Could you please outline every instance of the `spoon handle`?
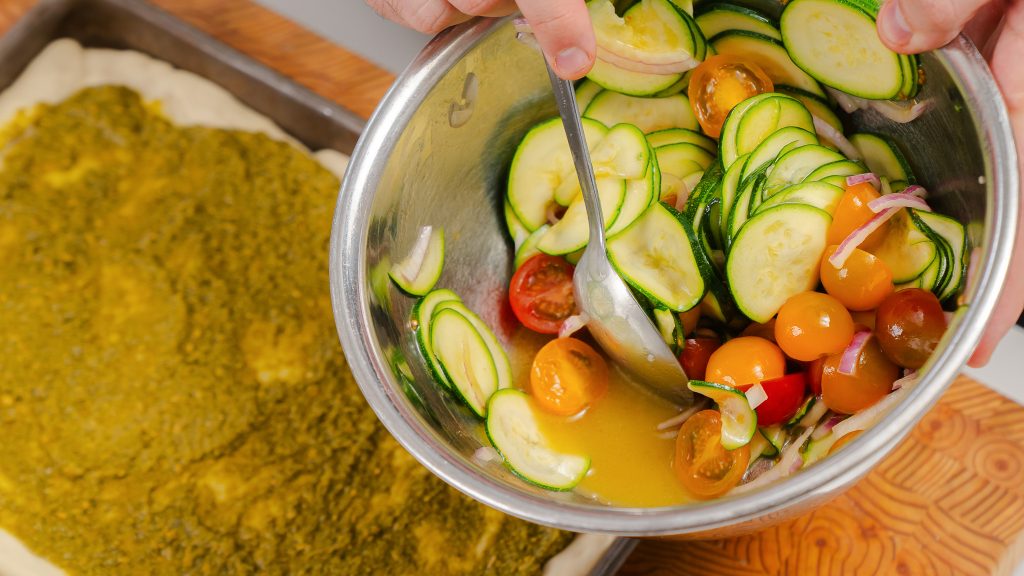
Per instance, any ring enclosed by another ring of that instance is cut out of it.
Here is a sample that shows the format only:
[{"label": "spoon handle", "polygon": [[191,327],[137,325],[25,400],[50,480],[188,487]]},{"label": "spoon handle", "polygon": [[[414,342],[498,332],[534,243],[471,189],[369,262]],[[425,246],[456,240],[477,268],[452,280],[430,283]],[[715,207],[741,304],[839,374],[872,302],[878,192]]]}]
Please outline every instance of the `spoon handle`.
[{"label": "spoon handle", "polygon": [[599,249],[602,254],[605,250],[605,234],[603,222],[603,215],[588,146],[585,137],[572,83],[557,76],[549,63],[547,69],[551,82],[557,105],[565,130],[579,180],[588,217],[589,229],[589,238],[588,245]]}]

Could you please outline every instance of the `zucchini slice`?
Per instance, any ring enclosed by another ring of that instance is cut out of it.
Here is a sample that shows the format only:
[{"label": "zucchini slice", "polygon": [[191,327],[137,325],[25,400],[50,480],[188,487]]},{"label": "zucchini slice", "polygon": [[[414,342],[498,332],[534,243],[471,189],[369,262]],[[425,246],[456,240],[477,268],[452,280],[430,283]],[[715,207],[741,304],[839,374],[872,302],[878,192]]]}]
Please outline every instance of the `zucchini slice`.
[{"label": "zucchini slice", "polygon": [[688,384],[688,388],[693,392],[703,395],[711,399],[717,404],[721,414],[722,425],[721,440],[722,446],[728,450],[734,450],[748,444],[757,432],[757,418],[755,410],[751,408],[749,403],[744,393],[738,389],[726,385],[696,380],[691,380]]},{"label": "zucchini slice", "polygon": [[965,227],[959,222],[949,217],[931,212],[915,211],[915,215],[935,234],[942,238],[949,248],[950,261],[949,266],[950,279],[942,291],[936,294],[943,301],[955,297],[959,292],[965,280],[966,272],[966,260],[967,240]]},{"label": "zucchini slice", "polygon": [[816,80],[795,64],[782,43],[762,34],[739,30],[733,30],[720,34],[711,40],[710,44],[717,54],[729,54],[757,64],[775,84],[782,84],[796,87],[823,98],[828,97]]},{"label": "zucchini slice", "polygon": [[751,152],[744,168],[743,178],[745,179],[759,169],[776,160],[784,151],[797,147],[819,144],[818,137],[812,132],[800,127],[788,126],[777,130],[766,138]]},{"label": "zucchini slice", "polygon": [[687,311],[701,302],[705,292],[705,284],[694,253],[694,246],[699,245],[696,237],[684,218],[678,217],[671,209],[660,203],[655,203],[639,218],[622,232],[608,240],[607,247],[610,260],[626,282],[650,300],[663,307],[676,312]]},{"label": "zucchini slice", "polygon": [[893,282],[898,285],[908,283],[920,277],[938,256],[938,249],[935,243],[913,223],[908,212],[901,210],[888,221],[888,230],[882,243],[872,252],[883,261],[893,274]]},{"label": "zucchini slice", "polygon": [[712,139],[696,131],[678,128],[663,130],[651,133],[647,135],[648,142],[655,149],[672,144],[687,143],[699,146],[712,154],[717,154],[718,150],[717,143]]},{"label": "zucchini slice", "polygon": [[517,271],[529,258],[542,253],[537,246],[540,240],[547,232],[551,226],[546,224],[529,234],[527,238],[515,252],[514,261],[514,267]]},{"label": "zucchini slice", "polygon": [[450,389],[458,395],[475,414],[481,417],[486,417],[488,401],[493,393],[498,390],[499,374],[487,343],[470,320],[459,312],[450,307],[434,311],[430,325],[430,337],[432,351],[451,385]]},{"label": "zucchini slice", "polygon": [[627,181],[624,199],[618,215],[607,231],[607,236],[612,236],[623,230],[640,217],[652,203],[657,201],[661,192],[662,175],[655,155],[652,151],[647,171],[643,178]]},{"label": "zucchini slice", "polygon": [[543,435],[536,418],[532,399],[524,392],[514,389],[505,389],[493,394],[488,404],[486,430],[490,442],[504,459],[505,463],[513,473],[530,483],[549,490],[566,491],[573,489],[586,475],[590,468],[590,459],[585,456],[562,454],[552,449]]},{"label": "zucchini slice", "polygon": [[444,256],[444,231],[442,227],[425,226],[405,259],[393,265],[388,274],[397,286],[407,293],[416,296],[423,296],[432,290],[443,270]]},{"label": "zucchini slice", "polygon": [[683,74],[662,75],[638,72],[621,68],[598,57],[589,73],[587,74],[587,78],[606,90],[637,97],[652,96],[668,90],[674,86],[684,78]]},{"label": "zucchini slice", "polygon": [[[729,114],[723,127],[720,143],[723,165],[729,166],[739,156],[753,152],[760,146],[775,132],[788,127],[800,128],[810,133],[814,133],[813,119],[805,107],[796,99],[776,93],[766,93],[747,100],[748,105],[736,108]],[[752,166],[751,171],[760,167]]]},{"label": "zucchini slice", "polygon": [[635,125],[646,134],[671,128],[682,128],[695,131],[699,130],[699,124],[686,96],[681,94],[657,98],[646,98],[631,96],[608,90],[598,95],[588,107],[583,116],[609,126],[624,123]]},{"label": "zucchini slice", "polygon": [[439,289],[431,292],[416,302],[411,313],[411,323],[416,339],[418,347],[431,375],[437,383],[448,389],[451,385],[433,352],[430,335],[431,318],[436,307],[440,304],[447,301],[461,301],[460,297],[451,290]]},{"label": "zucchini slice", "polygon": [[785,85],[775,85],[775,91],[795,98],[801,102],[813,116],[817,117],[824,121],[835,129],[840,133],[845,133],[844,125],[833,107],[829,104],[828,100],[821,97],[797,88]]},{"label": "zucchini slice", "polygon": [[784,428],[780,424],[765,428],[759,428],[760,433],[764,436],[771,446],[773,450],[764,452],[764,455],[771,456],[775,456],[781,453],[788,435]]},{"label": "zucchini slice", "polygon": [[845,188],[845,177],[861,174],[865,173],[865,167],[859,163],[851,160],[840,160],[823,165],[811,172],[804,180],[804,182],[815,182],[822,181],[829,177],[839,176],[844,179],[844,184],[839,187]]},{"label": "zucchini slice", "polygon": [[583,79],[575,88],[575,94],[577,105],[579,110],[585,110],[597,95],[605,89],[594,81],[587,79]]},{"label": "zucchini slice", "polygon": [[[578,182],[564,129],[560,118],[553,118],[534,127],[526,134],[516,151],[511,166],[508,181],[508,201],[518,219],[527,230],[534,231],[547,222],[547,212],[554,200],[556,191],[562,186],[563,179],[571,178],[578,188]],[[584,118],[582,122],[585,137],[591,149],[603,139],[608,130],[602,123]]]},{"label": "zucchini slice", "polygon": [[818,285],[820,261],[826,247],[827,232],[831,222],[830,215],[819,209],[801,204],[784,204],[759,213],[745,223],[732,245],[726,267],[728,282],[737,305],[748,318],[759,323],[767,323],[789,298],[799,293],[812,290]]},{"label": "zucchini slice", "polygon": [[877,134],[867,133],[859,133],[849,136],[850,142],[861,154],[868,169],[879,177],[886,178],[891,182],[905,181],[914,184],[916,180],[907,160],[894,142],[886,137]]},{"label": "zucchini slice", "polygon": [[721,198],[720,211],[719,245],[723,247],[727,245],[725,236],[728,234],[728,223],[733,206],[740,192],[741,179],[742,173],[749,157],[745,155],[740,157],[733,164],[725,173],[722,179],[719,193]]},{"label": "zucchini slice", "polygon": [[434,309],[434,314],[447,309],[451,309],[457,312],[467,319],[477,332],[486,345],[495,368],[497,376],[497,389],[511,388],[513,383],[511,367],[506,352],[489,326],[475,313],[471,310],[460,300],[446,300],[438,303]]},{"label": "zucchini slice", "polygon": [[758,207],[758,211],[766,210],[777,205],[797,203],[809,205],[822,210],[832,216],[845,192],[841,188],[822,182],[803,182],[786,188],[767,199]]},{"label": "zucchini slice", "polygon": [[761,13],[742,6],[721,2],[715,3],[705,3],[711,5],[706,11],[702,11],[695,19],[703,34],[706,38],[713,39],[720,33],[735,30],[741,30],[757,33],[776,40],[781,41],[782,37],[776,23]]},{"label": "zucchini slice", "polygon": [[808,175],[824,165],[847,159],[841,153],[820,145],[808,145],[793,149],[780,156],[768,171],[765,193],[767,197],[791,185],[804,181]]},{"label": "zucchini slice", "polygon": [[532,232],[524,226],[515,213],[506,197],[504,204],[503,211],[507,229],[512,239],[516,252],[520,249],[532,233]]},{"label": "zucchini slice", "polygon": [[785,46],[794,62],[807,73],[821,83],[861,98],[880,100],[894,99],[900,95],[904,84],[901,60],[898,55],[883,44],[878,33],[874,17],[854,4],[845,0],[792,0],[787,3],[780,20],[780,26]]},{"label": "zucchini slice", "polygon": [[[582,194],[578,193],[569,206],[562,218],[550,228],[537,244],[538,249],[545,253],[553,255],[564,255],[584,248],[589,240],[589,229],[587,213]],[[601,178],[596,181],[606,231],[610,228],[617,218],[624,203],[626,190],[626,181],[618,178]]]}]

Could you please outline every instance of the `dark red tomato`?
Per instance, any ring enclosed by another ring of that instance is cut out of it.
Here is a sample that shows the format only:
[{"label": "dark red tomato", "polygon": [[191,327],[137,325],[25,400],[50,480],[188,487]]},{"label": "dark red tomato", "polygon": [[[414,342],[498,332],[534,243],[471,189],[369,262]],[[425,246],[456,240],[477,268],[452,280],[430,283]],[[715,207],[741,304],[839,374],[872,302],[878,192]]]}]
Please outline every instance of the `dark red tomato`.
[{"label": "dark red tomato", "polygon": [[557,334],[564,320],[576,312],[576,306],[572,282],[574,267],[562,258],[539,253],[526,261],[514,274],[510,283],[509,294],[510,303],[514,313],[521,323],[531,330],[545,334]]},{"label": "dark red tomato", "polygon": [[809,363],[807,371],[807,382],[814,396],[821,396],[822,392],[822,377],[825,364],[827,357],[821,357]]},{"label": "dark red tomato", "polygon": [[712,338],[694,338],[685,340],[685,346],[679,358],[681,364],[689,379],[705,380],[707,366],[711,356],[721,345],[720,339]]},{"label": "dark red tomato", "polygon": [[946,329],[947,324],[940,302],[931,291],[915,288],[897,291],[885,299],[877,310],[876,325],[876,335],[883,351],[888,358],[902,367],[913,369],[921,368],[936,348]]},{"label": "dark red tomato", "polygon": [[899,376],[900,368],[889,360],[878,345],[876,338],[872,337],[867,341],[858,357],[852,374],[848,375],[838,371],[843,353],[830,355],[825,360],[822,377],[822,400],[831,410],[843,414],[854,414],[875,404],[890,392],[893,384]]},{"label": "dark red tomato", "polygon": [[783,423],[793,417],[804,401],[806,388],[806,375],[802,373],[797,373],[770,380],[760,382],[768,398],[756,408],[758,426],[770,426]]}]

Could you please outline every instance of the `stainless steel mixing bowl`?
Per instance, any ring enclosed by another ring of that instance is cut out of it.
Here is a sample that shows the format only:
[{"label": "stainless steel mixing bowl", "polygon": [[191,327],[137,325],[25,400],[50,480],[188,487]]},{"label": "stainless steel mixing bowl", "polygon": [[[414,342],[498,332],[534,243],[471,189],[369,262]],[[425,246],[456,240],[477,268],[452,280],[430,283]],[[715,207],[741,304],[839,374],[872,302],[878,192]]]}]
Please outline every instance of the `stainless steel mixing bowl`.
[{"label": "stainless steel mixing bowl", "polygon": [[519,140],[533,123],[557,115],[541,57],[515,40],[510,20],[476,20],[440,34],[396,82],[371,120],[353,156],[338,201],[331,244],[330,278],[337,326],[349,364],[367,400],[391,433],[423,464],[453,486],[485,504],[530,521],[576,531],[639,535],[719,536],[736,533],[803,512],[842,492],[868,472],[898,444],[953,380],[979,340],[1006,277],[1017,220],[1018,169],[1007,111],[984,61],[970,42],[962,37],[941,51],[922,58],[928,81],[921,97],[935,102],[932,111],[911,124],[899,127],[863,111],[854,118],[854,127],[890,134],[899,140],[937,208],[967,223],[979,258],[961,308],[921,382],[896,410],[837,455],[780,483],[746,495],[686,506],[642,509],[607,506],[570,494],[543,492],[516,479],[498,462],[481,461],[473,454],[487,442],[479,422],[431,381],[416,348],[409,320],[413,300],[398,293],[387,280],[389,263],[407,253],[422,225],[443,226],[447,232],[446,265],[438,286],[452,288],[490,324],[507,347],[516,324],[506,305],[506,289],[512,270],[512,248],[503,226],[502,205],[507,168]]}]

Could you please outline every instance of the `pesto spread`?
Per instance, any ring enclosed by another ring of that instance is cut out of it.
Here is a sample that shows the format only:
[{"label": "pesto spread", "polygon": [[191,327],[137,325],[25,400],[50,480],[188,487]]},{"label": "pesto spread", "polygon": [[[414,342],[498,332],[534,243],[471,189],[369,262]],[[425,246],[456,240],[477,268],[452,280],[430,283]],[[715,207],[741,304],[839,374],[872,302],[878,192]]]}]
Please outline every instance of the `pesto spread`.
[{"label": "pesto spread", "polygon": [[362,398],[344,362],[334,330],[327,281],[329,225],[339,183],[335,177],[297,149],[257,134],[175,126],[126,88],[87,89],[59,105],[41,107],[6,130],[0,172],[0,526],[71,574],[532,574],[572,536],[517,521],[475,504],[433,477],[391,439]]}]

